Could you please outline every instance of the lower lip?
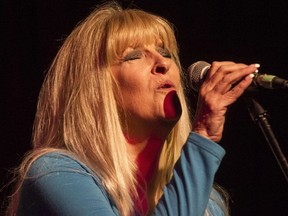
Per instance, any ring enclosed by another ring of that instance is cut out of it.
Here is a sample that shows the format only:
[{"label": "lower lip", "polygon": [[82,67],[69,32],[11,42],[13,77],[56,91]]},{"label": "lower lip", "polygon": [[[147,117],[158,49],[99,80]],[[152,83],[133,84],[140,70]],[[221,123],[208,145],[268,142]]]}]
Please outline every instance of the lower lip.
[{"label": "lower lip", "polygon": [[162,87],[158,88],[158,90],[163,91],[175,91],[175,88],[171,86],[169,87]]}]

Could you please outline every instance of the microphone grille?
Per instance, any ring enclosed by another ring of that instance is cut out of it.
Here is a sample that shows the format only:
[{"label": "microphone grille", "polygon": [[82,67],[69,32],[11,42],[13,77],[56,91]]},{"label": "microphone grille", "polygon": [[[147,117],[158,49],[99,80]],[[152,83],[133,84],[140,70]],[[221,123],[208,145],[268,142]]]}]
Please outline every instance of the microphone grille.
[{"label": "microphone grille", "polygon": [[205,76],[207,71],[210,67],[210,64],[204,61],[198,61],[194,63],[188,68],[188,81],[189,85],[193,90],[197,92],[199,91],[200,87],[204,81],[205,80]]}]

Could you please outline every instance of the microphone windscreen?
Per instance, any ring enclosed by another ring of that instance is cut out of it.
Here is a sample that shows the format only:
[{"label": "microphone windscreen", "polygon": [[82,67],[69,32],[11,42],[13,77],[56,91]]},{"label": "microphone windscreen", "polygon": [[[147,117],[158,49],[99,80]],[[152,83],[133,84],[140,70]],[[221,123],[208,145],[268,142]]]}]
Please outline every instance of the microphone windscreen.
[{"label": "microphone windscreen", "polygon": [[198,61],[194,63],[188,68],[188,79],[189,87],[193,89],[194,91],[198,92],[201,86],[205,79],[205,77],[211,65],[208,63],[204,61]]}]

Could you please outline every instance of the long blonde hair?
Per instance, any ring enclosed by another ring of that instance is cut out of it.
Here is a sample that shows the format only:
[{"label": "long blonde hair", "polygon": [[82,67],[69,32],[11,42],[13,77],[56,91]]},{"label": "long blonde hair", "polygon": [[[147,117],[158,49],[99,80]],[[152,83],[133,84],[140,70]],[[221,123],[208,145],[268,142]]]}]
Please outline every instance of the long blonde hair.
[{"label": "long blonde hair", "polygon": [[[64,42],[53,62],[48,72],[40,93],[33,131],[33,151],[24,160],[19,170],[19,180],[17,188],[20,188],[29,167],[39,156],[52,151],[62,151],[75,157],[83,162],[99,176],[105,188],[114,201],[121,215],[129,215],[135,211],[133,201],[132,194],[136,195],[135,165],[128,155],[126,148],[126,143],[119,117],[119,112],[115,98],[115,84],[110,70],[110,66],[120,53],[132,43],[149,43],[160,38],[164,45],[171,53],[177,65],[181,69],[178,53],[178,49],[172,25],[163,18],[135,9],[129,9],[123,10],[115,1],[95,9],[85,20],[78,24]],[[182,108],[182,115],[165,142],[161,153],[158,171],[155,181],[157,186],[153,190],[153,197],[149,200],[152,209],[160,197],[164,186],[171,178],[173,167],[180,154],[181,149],[191,129],[187,105],[185,99],[183,87],[178,94]],[[10,202],[9,215],[12,215],[16,208],[19,191],[17,189]]]}]

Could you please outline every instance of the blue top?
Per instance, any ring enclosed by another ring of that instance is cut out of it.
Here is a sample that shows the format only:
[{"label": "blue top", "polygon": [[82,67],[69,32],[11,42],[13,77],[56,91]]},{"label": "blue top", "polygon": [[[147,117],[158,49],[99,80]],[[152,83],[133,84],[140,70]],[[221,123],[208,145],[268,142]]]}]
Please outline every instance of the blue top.
[{"label": "blue top", "polygon": [[[48,215],[59,216],[76,216],[97,215],[112,216],[119,215],[116,207],[113,201],[106,192],[101,184],[100,180],[95,173],[90,170],[87,166],[67,155],[59,153],[47,153],[36,160],[30,167],[25,180],[22,186],[17,215],[22,216]],[[203,216],[207,206],[213,215],[225,215],[216,202],[209,198],[211,192],[215,174],[225,153],[224,149],[217,144],[195,133],[191,133],[188,138],[184,146],[179,159],[174,168],[173,177],[164,189],[164,194],[157,205],[153,215],[190,216]]]}]

